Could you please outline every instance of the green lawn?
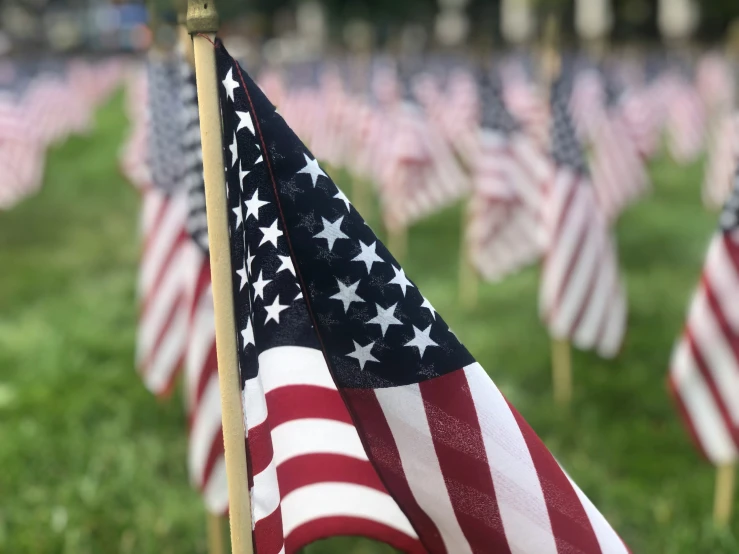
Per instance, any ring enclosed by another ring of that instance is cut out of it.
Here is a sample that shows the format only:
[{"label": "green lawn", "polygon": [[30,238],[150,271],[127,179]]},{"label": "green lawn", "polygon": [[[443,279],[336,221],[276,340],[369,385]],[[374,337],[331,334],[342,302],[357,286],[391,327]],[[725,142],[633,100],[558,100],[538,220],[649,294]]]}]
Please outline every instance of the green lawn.
[{"label": "green lawn", "polygon": [[[117,152],[125,134],[126,125],[120,96],[99,113],[97,131],[90,137],[76,138],[50,153],[43,192],[11,211],[0,213],[0,553],[205,553],[205,519],[198,495],[188,486],[185,463],[185,422],[180,395],[162,404],[145,391],[132,366],[135,323],[134,287],[137,261],[137,195],[117,171]],[[701,167],[679,168],[663,160],[652,167],[656,194],[629,211],[617,226],[622,262],[628,281],[630,321],[626,345],[620,359],[608,363],[586,354],[575,355],[575,397],[569,416],[557,413],[551,395],[548,339],[537,318],[537,271],[531,270],[498,286],[483,285],[478,306],[468,312],[459,307],[456,282],[461,209],[452,209],[412,229],[406,270],[572,475],[637,553],[714,554],[739,552],[737,537],[712,531],[711,517],[714,469],[700,459],[683,431],[665,388],[666,369],[673,342],[682,325],[686,304],[700,271],[704,250],[717,218],[702,209],[699,191]],[[373,554],[389,550],[347,538],[306,548],[312,554]]]}]

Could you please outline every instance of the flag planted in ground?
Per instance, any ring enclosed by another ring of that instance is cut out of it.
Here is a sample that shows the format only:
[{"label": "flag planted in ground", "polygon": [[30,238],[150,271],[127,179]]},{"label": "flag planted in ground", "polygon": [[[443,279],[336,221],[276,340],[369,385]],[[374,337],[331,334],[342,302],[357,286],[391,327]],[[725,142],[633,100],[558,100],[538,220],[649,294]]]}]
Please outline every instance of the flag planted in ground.
[{"label": "flag planted in ground", "polygon": [[736,296],[739,291],[739,179],[736,179],[734,191],[721,216],[720,227],[711,241],[699,284],[691,302],[684,331],[673,352],[670,365],[669,382],[688,430],[703,454],[715,465],[733,464],[737,461],[739,450],[739,350],[739,312],[736,308]]},{"label": "flag planted in ground", "polygon": [[497,281],[514,273],[539,259],[543,251],[540,214],[542,193],[550,178],[552,167],[545,150],[526,133],[505,107],[500,83],[485,75],[480,88],[482,116],[473,168],[474,193],[470,201],[467,243],[473,264],[486,280]]},{"label": "flag planted in ground", "polygon": [[609,524],[563,470],[521,416],[508,402],[426,299],[254,83],[219,43],[216,49],[223,126],[234,287],[252,498],[255,542],[258,554],[293,552],[311,540],[337,534],[357,534],[380,539],[409,552],[625,553],[627,549]]},{"label": "flag planted in ground", "polygon": [[540,296],[540,310],[553,338],[570,340],[578,348],[597,351],[602,357],[614,357],[621,346],[625,332],[627,307],[624,290],[620,277],[616,250],[608,230],[606,219],[600,210],[590,178],[587,163],[570,117],[567,99],[569,92],[566,81],[562,80],[555,84],[552,93],[552,158],[556,167],[552,181],[547,188],[542,206],[547,248],[542,272]]}]

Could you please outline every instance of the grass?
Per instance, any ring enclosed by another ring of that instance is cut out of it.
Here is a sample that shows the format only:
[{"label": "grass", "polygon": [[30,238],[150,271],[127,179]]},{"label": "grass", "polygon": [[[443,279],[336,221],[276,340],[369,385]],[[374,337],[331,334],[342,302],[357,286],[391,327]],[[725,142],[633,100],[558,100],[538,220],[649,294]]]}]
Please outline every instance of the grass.
[{"label": "grass", "polygon": [[[132,367],[135,324],[134,286],[137,261],[137,195],[118,173],[116,155],[127,129],[120,96],[99,112],[97,130],[92,136],[73,139],[49,154],[43,192],[0,217],[0,553],[205,553],[205,516],[197,494],[188,484],[185,463],[185,420],[179,395],[162,404],[146,392]],[[738,537],[711,527],[714,469],[700,459],[679,422],[664,385],[670,350],[683,322],[686,305],[699,274],[705,249],[716,220],[700,204],[701,165],[681,169],[662,159],[651,168],[656,192],[624,215],[617,230],[630,301],[629,331],[623,354],[611,363],[581,352],[574,355],[575,395],[569,416],[556,411],[551,397],[549,341],[537,318],[537,271],[530,270],[500,285],[482,285],[478,307],[467,312],[458,305],[456,281],[461,210],[456,207],[413,228],[406,269],[553,452],[637,553],[720,554],[739,552]],[[376,554],[390,550],[363,540],[337,539],[308,546],[308,554]]]}]

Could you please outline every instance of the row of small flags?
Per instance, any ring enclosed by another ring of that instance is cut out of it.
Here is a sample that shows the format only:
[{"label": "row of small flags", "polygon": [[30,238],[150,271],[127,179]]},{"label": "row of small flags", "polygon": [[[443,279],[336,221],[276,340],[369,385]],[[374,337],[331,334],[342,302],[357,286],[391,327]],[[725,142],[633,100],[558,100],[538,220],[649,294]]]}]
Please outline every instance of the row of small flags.
[{"label": "row of small flags", "polygon": [[123,74],[123,62],[115,59],[97,62],[79,59],[51,64],[38,62],[35,67],[19,64],[3,63],[0,69],[0,210],[7,210],[38,190],[42,183],[47,149],[66,140],[70,135],[85,133],[91,130],[93,112],[120,84]]},{"label": "row of small flags", "polygon": [[[377,64],[364,87],[350,86],[332,66],[309,85],[291,83],[291,75],[267,70],[259,80],[272,105],[219,43],[217,51],[229,202],[232,260],[255,546],[258,554],[293,552],[310,541],[339,534],[358,534],[380,539],[409,552],[489,551],[492,545],[515,552],[627,552],[624,544],[495,387],[318,163],[319,158],[377,186],[386,226],[393,232],[469,195],[467,243],[475,267],[486,280],[497,281],[536,261],[542,261],[541,315],[552,335],[610,358],[618,353],[626,330],[627,304],[610,227],[622,210],[649,190],[646,162],[657,153],[665,131],[670,152],[678,163],[695,162],[734,100],[715,91],[732,90],[729,65],[715,54],[700,61],[693,80],[672,66],[648,77],[627,65],[609,72],[567,64],[546,98],[518,61],[503,62],[495,72],[456,71],[446,82],[433,72],[419,73],[410,85],[392,66]],[[212,514],[227,511],[227,500],[196,96],[193,73],[183,56],[152,52],[146,65],[128,72],[126,106],[133,126],[121,157],[121,168],[141,192],[143,253],[139,278],[140,317],[136,364],[149,390],[165,396],[183,371],[188,411],[190,476]],[[714,464],[736,461],[739,431],[735,424],[739,320],[722,299],[739,285],[735,239],[737,200],[731,199],[710,253],[705,274],[671,369],[671,382],[692,433]],[[735,151],[714,137],[704,194],[718,203],[730,194]],[[313,148],[310,153],[285,122]]]}]

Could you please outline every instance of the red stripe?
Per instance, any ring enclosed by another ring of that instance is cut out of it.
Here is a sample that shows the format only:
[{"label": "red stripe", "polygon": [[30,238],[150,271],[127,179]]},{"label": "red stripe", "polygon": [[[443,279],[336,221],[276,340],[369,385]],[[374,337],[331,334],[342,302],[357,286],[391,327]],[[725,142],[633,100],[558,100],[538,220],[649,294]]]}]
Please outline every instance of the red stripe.
[{"label": "red stripe", "polygon": [[693,442],[700,453],[707,461],[712,462],[703,446],[701,439],[693,423],[691,415],[689,413],[672,375],[669,375],[667,382],[668,388],[681,416],[684,423]]},{"label": "red stripe", "polygon": [[142,315],[145,315],[150,308],[159,292],[163,282],[170,271],[175,271],[181,275],[183,269],[181,265],[174,266],[173,261],[183,248],[190,244],[190,239],[183,227],[169,248],[165,256],[160,265],[160,270],[156,276],[154,281],[148,291],[145,291],[146,294],[142,308]]},{"label": "red stripe", "polygon": [[283,498],[298,488],[318,483],[348,483],[360,485],[386,493],[387,491],[370,463],[365,460],[361,460],[342,455],[330,454],[306,454],[288,460],[282,463],[277,469],[281,497]]},{"label": "red stripe", "polygon": [[423,548],[420,542],[393,528],[377,522],[365,519],[349,517],[340,517],[336,516],[313,520],[294,529],[286,539],[286,554],[296,553],[300,548],[316,541],[336,536],[355,536],[374,537],[407,554],[426,554],[427,550]]},{"label": "red stripe", "polygon": [[588,221],[590,214],[586,212],[585,219],[582,223],[579,230],[579,235],[577,244],[568,262],[567,269],[560,285],[560,289],[555,292],[555,296],[549,317],[550,320],[555,318],[558,312],[563,299],[571,285],[570,281],[573,273],[576,267],[580,262],[583,246],[588,234]]},{"label": "red stripe", "polygon": [[224,447],[222,426],[220,426],[216,434],[213,438],[203,470],[203,490],[211,478],[211,476],[215,465],[218,460],[224,458],[225,452]]},{"label": "red stripe", "polygon": [[[159,231],[160,226],[165,218],[170,202],[169,198],[164,198],[161,202],[158,210],[153,218],[153,222],[146,237],[144,238],[143,251],[143,259],[145,259]],[[152,202],[151,197],[161,196],[160,192],[152,190],[143,190],[144,202]]]},{"label": "red stripe", "polygon": [[258,475],[266,469],[273,459],[273,446],[271,436],[271,427],[269,423],[269,418],[264,422],[248,430],[248,441],[251,458],[250,470],[252,475]]},{"label": "red stripe", "polygon": [[598,255],[593,267],[587,287],[585,296],[584,296],[576,316],[570,328],[570,336],[575,336],[576,331],[580,326],[587,310],[591,306],[592,299],[596,286],[600,279],[604,279],[602,272],[604,262],[602,260],[604,252],[603,248],[598,248]]},{"label": "red stripe", "polygon": [[[284,543],[283,532],[283,525],[280,505],[275,511],[255,524],[253,536],[254,552],[261,554],[278,554],[281,550]],[[291,549],[286,552],[293,552]]]},{"label": "red stripe", "polygon": [[143,362],[142,366],[145,374],[150,371],[150,367],[156,357],[158,350],[170,331],[173,323],[181,310],[186,300],[184,292],[180,292],[174,299],[168,310],[167,315],[162,326],[158,331],[156,340],[149,353]]},{"label": "red stripe", "polygon": [[587,554],[601,554],[601,549],[592,526],[575,490],[567,477],[545,446],[521,415],[509,402],[509,407],[515,418],[525,440],[535,466],[545,499],[554,536],[559,554],[570,554],[575,552]]},{"label": "red stripe", "polygon": [[725,249],[729,259],[733,265],[735,273],[739,274],[739,247],[732,238],[730,233],[723,233],[722,237]]},{"label": "red stripe", "polygon": [[417,503],[411,491],[404,472],[396,443],[381,407],[373,390],[359,389],[343,389],[343,396],[355,418],[360,424],[359,430],[367,453],[381,479],[396,502],[408,518],[422,542],[430,554],[447,554],[439,531],[433,522]]},{"label": "red stripe", "polygon": [[194,400],[194,407],[193,412],[197,412],[205,389],[212,378],[217,377],[218,370],[217,367],[217,353],[215,341],[214,339],[211,344],[203,366],[199,371]]},{"label": "red stripe", "polygon": [[701,348],[696,340],[689,323],[686,329],[685,338],[687,342],[694,361],[698,369],[711,393],[712,398],[718,410],[725,425],[736,445],[739,446],[739,430],[733,425],[732,418],[720,392],[717,384],[714,379],[711,371],[702,353]]},{"label": "red stripe", "polygon": [[352,424],[351,418],[337,390],[307,385],[294,385],[275,389],[266,394],[270,426],[274,428],[286,422],[302,419],[325,419]]},{"label": "red stripe", "polygon": [[495,494],[495,490],[478,417],[464,370],[458,370],[446,375],[420,383],[420,388],[435,450],[457,520],[473,552],[482,554],[492,552],[503,554],[510,553],[509,547]]},{"label": "red stripe", "polygon": [[[730,346],[735,359],[739,365],[739,338],[726,318],[724,311],[715,293],[706,271],[702,276],[702,282],[706,295],[707,301],[726,340]],[[730,291],[732,297],[737,291]]]}]

